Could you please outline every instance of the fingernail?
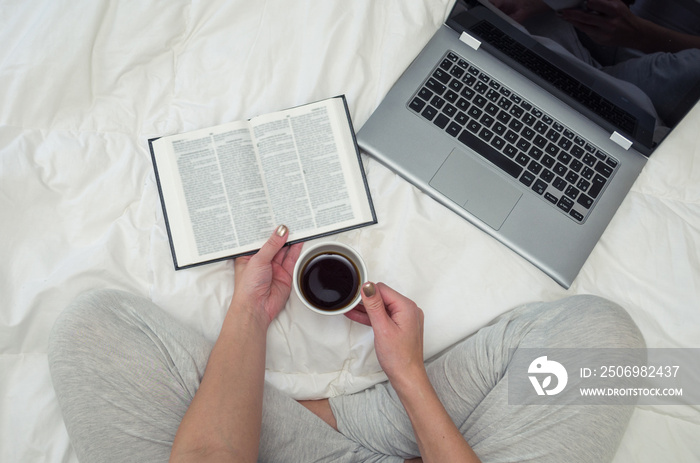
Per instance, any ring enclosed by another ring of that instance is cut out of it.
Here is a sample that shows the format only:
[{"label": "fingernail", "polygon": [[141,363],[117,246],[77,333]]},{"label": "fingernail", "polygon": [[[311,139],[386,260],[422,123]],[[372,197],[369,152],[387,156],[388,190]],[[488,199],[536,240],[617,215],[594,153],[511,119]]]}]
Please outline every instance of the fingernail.
[{"label": "fingernail", "polygon": [[371,282],[368,282],[363,285],[363,292],[366,297],[371,297],[375,295],[376,293],[376,289],[375,285]]},{"label": "fingernail", "polygon": [[276,230],[276,234],[281,237],[282,237],[287,233],[288,229],[285,225],[279,225]]}]

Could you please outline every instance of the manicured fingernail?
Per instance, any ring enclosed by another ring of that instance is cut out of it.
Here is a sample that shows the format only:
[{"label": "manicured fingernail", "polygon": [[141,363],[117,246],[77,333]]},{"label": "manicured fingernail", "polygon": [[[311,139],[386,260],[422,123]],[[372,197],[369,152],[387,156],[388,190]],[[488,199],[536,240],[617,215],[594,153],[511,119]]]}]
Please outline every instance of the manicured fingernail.
[{"label": "manicured fingernail", "polygon": [[281,237],[282,237],[287,233],[288,229],[285,225],[279,225],[276,230],[276,234]]},{"label": "manicured fingernail", "polygon": [[371,297],[375,295],[376,293],[376,289],[375,285],[371,282],[368,282],[363,285],[363,292],[366,297]]}]

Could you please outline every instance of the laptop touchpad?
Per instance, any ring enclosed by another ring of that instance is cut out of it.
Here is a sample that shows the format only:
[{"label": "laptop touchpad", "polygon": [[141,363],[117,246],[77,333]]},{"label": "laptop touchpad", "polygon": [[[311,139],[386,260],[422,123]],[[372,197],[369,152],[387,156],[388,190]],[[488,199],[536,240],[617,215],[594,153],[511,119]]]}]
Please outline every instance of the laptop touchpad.
[{"label": "laptop touchpad", "polygon": [[496,230],[499,229],[522,195],[518,189],[479,161],[458,150],[454,149],[429,183],[433,187],[441,193]]}]

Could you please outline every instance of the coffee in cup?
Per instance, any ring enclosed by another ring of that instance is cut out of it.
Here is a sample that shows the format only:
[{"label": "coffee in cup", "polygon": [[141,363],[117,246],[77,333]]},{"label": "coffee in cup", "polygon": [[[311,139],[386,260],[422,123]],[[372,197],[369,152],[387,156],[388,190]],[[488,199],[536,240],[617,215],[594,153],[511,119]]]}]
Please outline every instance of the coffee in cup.
[{"label": "coffee in cup", "polygon": [[364,263],[358,253],[350,247],[340,243],[331,242],[317,244],[305,250],[298,260],[294,270],[293,283],[295,291],[300,300],[310,309],[320,314],[339,314],[347,312],[356,306],[361,301],[360,288],[366,277],[366,269]]}]

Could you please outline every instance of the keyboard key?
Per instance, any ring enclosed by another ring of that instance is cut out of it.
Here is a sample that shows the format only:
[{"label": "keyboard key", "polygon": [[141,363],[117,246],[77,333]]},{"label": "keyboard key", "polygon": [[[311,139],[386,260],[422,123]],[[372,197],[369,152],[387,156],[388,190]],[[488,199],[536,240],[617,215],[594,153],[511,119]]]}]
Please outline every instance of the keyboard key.
[{"label": "keyboard key", "polygon": [[413,111],[419,112],[422,110],[426,103],[422,100],[420,98],[416,97],[411,102],[409,106]]},{"label": "keyboard key", "polygon": [[529,163],[530,159],[525,153],[520,152],[515,156],[515,161],[519,164],[523,166],[525,166]]},{"label": "keyboard key", "polygon": [[560,149],[555,145],[553,143],[549,143],[545,149],[546,150],[544,151],[553,157],[557,157],[560,151]]},{"label": "keyboard key", "polygon": [[431,105],[438,109],[439,109],[445,104],[445,100],[439,96],[435,95],[431,101],[430,100]]},{"label": "keyboard key", "polygon": [[584,153],[584,149],[578,146],[574,146],[571,151],[571,154],[576,158],[580,160]]},{"label": "keyboard key", "polygon": [[600,175],[596,174],[592,181],[591,187],[588,191],[588,195],[595,199],[599,195],[606,183],[606,179]]},{"label": "keyboard key", "polygon": [[494,116],[499,112],[499,108],[493,103],[488,103],[484,109],[489,115]]},{"label": "keyboard key", "polygon": [[528,153],[533,159],[535,159],[539,160],[543,154],[542,150],[534,146],[532,147],[531,147]]},{"label": "keyboard key", "polygon": [[506,126],[499,122],[497,122],[493,125],[492,129],[499,135],[503,135],[506,132],[507,128]]},{"label": "keyboard key", "polygon": [[460,98],[455,104],[457,108],[463,111],[465,111],[469,108],[470,104],[468,101],[463,98]]},{"label": "keyboard key", "polygon": [[443,84],[447,84],[451,79],[450,75],[442,69],[436,69],[433,74],[433,77]]},{"label": "keyboard key", "polygon": [[497,116],[497,119],[503,123],[506,124],[510,121],[512,117],[506,112],[505,111],[501,111]]},{"label": "keyboard key", "polygon": [[511,107],[512,103],[511,101],[505,98],[503,98],[497,102],[497,105],[501,108],[506,111]]},{"label": "keyboard key", "polygon": [[534,138],[533,142],[536,146],[542,149],[546,146],[548,142],[547,141],[542,135],[538,135]]},{"label": "keyboard key", "polygon": [[522,137],[529,141],[532,141],[535,134],[534,130],[528,127],[525,127],[520,133]]},{"label": "keyboard key", "polygon": [[574,205],[574,201],[566,196],[562,196],[559,200],[557,204],[557,208],[558,207],[565,212],[569,212]]},{"label": "keyboard key", "polygon": [[548,129],[548,125],[543,121],[539,121],[535,124],[534,129],[543,136],[547,131]]},{"label": "keyboard key", "polygon": [[468,121],[469,121],[469,117],[464,113],[460,111],[455,118],[455,121],[459,124],[463,126],[465,126]]},{"label": "keyboard key", "polygon": [[525,171],[520,178],[519,181],[527,186],[530,186],[535,181],[536,177],[535,175],[528,171]]},{"label": "keyboard key", "polygon": [[584,179],[579,179],[578,183],[576,185],[581,191],[586,192],[590,186],[590,182]]},{"label": "keyboard key", "polygon": [[560,177],[557,177],[552,184],[553,187],[560,191],[562,191],[566,188],[567,184],[565,180]]},{"label": "keyboard key", "polygon": [[459,95],[453,91],[452,90],[448,90],[444,95],[444,98],[451,103],[453,103],[457,101],[459,97]]},{"label": "keyboard key", "polygon": [[438,110],[437,109],[433,107],[428,105],[423,111],[421,114],[425,119],[431,120],[438,114]]},{"label": "keyboard key", "polygon": [[569,167],[571,170],[577,173],[580,172],[583,165],[581,162],[576,159],[575,159],[570,163]]},{"label": "keyboard key", "polygon": [[449,84],[448,87],[452,90],[456,92],[458,92],[463,88],[464,84],[462,82],[453,79]]},{"label": "keyboard key", "polygon": [[465,70],[457,66],[453,67],[449,71],[449,73],[456,78],[461,78],[462,76],[465,72]]},{"label": "keyboard key", "polygon": [[533,160],[532,162],[531,160],[529,165],[528,163],[527,170],[528,170],[534,174],[539,174],[542,169],[542,165],[538,162]]},{"label": "keyboard key", "polygon": [[542,179],[537,179],[532,187],[532,190],[541,195],[546,191],[548,184],[541,180]]},{"label": "keyboard key", "polygon": [[553,204],[557,204],[559,198],[552,194],[548,192],[546,192],[544,197]]},{"label": "keyboard key", "polygon": [[483,95],[487,92],[489,88],[487,84],[481,81],[478,81],[474,86],[474,90],[478,93]]},{"label": "keyboard key", "polygon": [[565,151],[561,151],[557,157],[557,159],[565,165],[568,165],[572,158],[570,154]]},{"label": "keyboard key", "polygon": [[474,120],[471,120],[467,123],[466,128],[473,133],[478,133],[482,126],[478,122]]},{"label": "keyboard key", "polygon": [[477,95],[472,101],[472,103],[480,108],[484,108],[488,101],[485,97],[481,95]]},{"label": "keyboard key", "polygon": [[507,141],[511,143],[515,143],[518,139],[518,137],[517,133],[511,130],[508,130],[504,137]]},{"label": "keyboard key", "polygon": [[485,113],[479,119],[480,122],[485,126],[490,127],[494,122],[494,118],[489,115]]},{"label": "keyboard key", "polygon": [[582,159],[583,163],[591,167],[593,167],[597,161],[594,155],[590,154],[586,154]]},{"label": "keyboard key", "polygon": [[552,169],[555,174],[562,176],[565,174],[567,170],[566,166],[559,162],[557,162],[553,169]]},{"label": "keyboard key", "polygon": [[425,85],[428,89],[432,91],[441,95],[444,93],[447,88],[447,87],[433,78],[429,78]]},{"label": "keyboard key", "polygon": [[461,134],[458,139],[467,146],[498,167],[508,174],[515,178],[519,177],[523,169],[514,162],[504,157],[490,146],[480,140],[470,132],[465,130]]},{"label": "keyboard key", "polygon": [[442,129],[446,127],[450,120],[451,119],[443,114],[439,114],[435,119],[433,122],[434,124]]},{"label": "keyboard key", "polygon": [[569,213],[569,215],[579,222],[583,221],[584,217],[583,215],[576,210],[575,209],[571,209]]},{"label": "keyboard key", "polygon": [[424,87],[422,87],[418,94],[419,97],[426,101],[429,101],[432,97],[434,95],[433,92],[428,89]]},{"label": "keyboard key", "polygon": [[577,203],[581,205],[587,209],[590,209],[594,201],[593,198],[590,197],[585,194],[581,194],[577,200]]},{"label": "keyboard key", "polygon": [[604,177],[609,178],[613,171],[611,167],[606,164],[602,162],[598,162],[595,167],[595,171],[603,175]]},{"label": "keyboard key", "polygon": [[491,141],[491,145],[496,149],[500,151],[501,150],[505,147],[506,143],[503,139],[497,136]]},{"label": "keyboard key", "polygon": [[442,112],[446,115],[451,118],[457,113],[457,109],[453,106],[451,104],[447,104],[442,110]]},{"label": "keyboard key", "polygon": [[447,133],[454,137],[458,136],[462,129],[462,127],[457,123],[453,121],[449,125],[446,130]]},{"label": "keyboard key", "polygon": [[565,191],[565,195],[572,199],[576,199],[576,198],[580,192],[580,191],[570,184],[566,189]]},{"label": "keyboard key", "polygon": [[531,146],[531,145],[527,140],[520,138],[516,144],[517,148],[524,152],[528,152]]},{"label": "keyboard key", "polygon": [[546,155],[542,158],[542,162],[545,166],[550,168],[553,167],[556,162],[555,159],[548,155]]},{"label": "keyboard key", "polygon": [[475,119],[478,119],[481,115],[482,114],[482,110],[475,106],[471,106],[467,112],[467,114],[471,117]]},{"label": "keyboard key", "polygon": [[518,152],[517,148],[510,144],[507,144],[504,150],[504,154],[510,158],[513,158]]},{"label": "keyboard key", "polygon": [[479,133],[479,138],[480,138],[486,142],[488,142],[493,138],[494,134],[492,131],[487,128],[482,128],[482,129]]},{"label": "keyboard key", "polygon": [[523,123],[520,121],[516,119],[514,119],[507,125],[516,132],[520,132],[523,126]]}]

